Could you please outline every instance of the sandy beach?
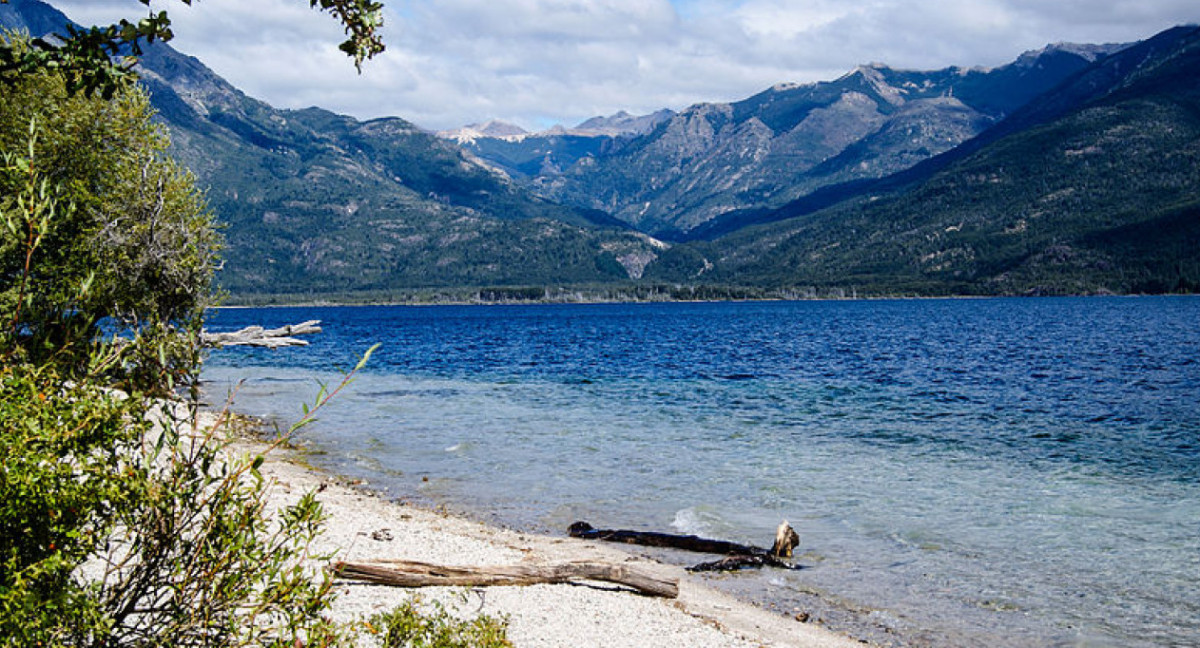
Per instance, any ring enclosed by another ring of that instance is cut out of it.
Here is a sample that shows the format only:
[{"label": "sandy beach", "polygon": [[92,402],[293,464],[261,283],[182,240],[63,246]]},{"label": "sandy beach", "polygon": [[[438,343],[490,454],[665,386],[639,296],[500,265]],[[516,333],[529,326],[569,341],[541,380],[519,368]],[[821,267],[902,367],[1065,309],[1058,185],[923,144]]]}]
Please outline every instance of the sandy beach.
[{"label": "sandy beach", "polygon": [[[440,602],[465,614],[485,614],[509,619],[509,638],[518,647],[667,647],[686,646],[727,647],[782,646],[802,648],[840,648],[863,645],[816,625],[759,609],[703,585],[680,568],[639,557],[611,545],[563,537],[538,536],[497,528],[403,503],[386,501],[374,493],[308,466],[296,451],[278,448],[269,452],[262,470],[270,484],[270,503],[275,507],[291,503],[307,492],[316,490],[329,520],[317,550],[336,555],[335,560],[359,563],[385,560],[408,560],[455,566],[539,565],[569,561],[591,561],[633,566],[680,582],[678,599],[648,597],[610,583],[597,582],[513,587],[463,588],[432,587],[408,589],[339,579],[333,614],[337,620],[349,621],[392,609],[414,595]],[[241,439],[230,449],[235,453],[258,454],[267,445]]]}]

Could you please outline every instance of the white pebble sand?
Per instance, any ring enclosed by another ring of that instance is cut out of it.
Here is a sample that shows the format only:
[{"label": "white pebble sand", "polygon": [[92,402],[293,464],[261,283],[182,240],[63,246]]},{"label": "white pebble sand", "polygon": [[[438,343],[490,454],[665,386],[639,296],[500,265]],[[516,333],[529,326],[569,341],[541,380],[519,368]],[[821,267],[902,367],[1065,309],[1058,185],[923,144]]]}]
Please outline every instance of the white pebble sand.
[{"label": "white pebble sand", "polygon": [[[595,583],[477,588],[423,588],[416,590],[342,580],[337,581],[334,618],[347,621],[390,610],[415,595],[473,614],[480,613],[509,619],[508,636],[516,647],[732,647],[779,646],[819,648],[844,648],[863,645],[826,629],[754,607],[701,584],[682,569],[628,554],[615,546],[571,538],[532,535],[486,525],[402,503],[389,502],[372,493],[349,486],[337,478],[307,466],[291,451],[277,449],[268,454],[262,472],[271,480],[270,495],[273,508],[294,501],[306,492],[319,489],[318,497],[329,520],[317,551],[336,554],[335,560],[363,563],[381,560],[408,560],[459,566],[542,564],[570,561],[597,561],[631,565],[680,582],[679,599],[652,598],[608,583]],[[265,447],[240,441],[235,452],[258,453]]]}]

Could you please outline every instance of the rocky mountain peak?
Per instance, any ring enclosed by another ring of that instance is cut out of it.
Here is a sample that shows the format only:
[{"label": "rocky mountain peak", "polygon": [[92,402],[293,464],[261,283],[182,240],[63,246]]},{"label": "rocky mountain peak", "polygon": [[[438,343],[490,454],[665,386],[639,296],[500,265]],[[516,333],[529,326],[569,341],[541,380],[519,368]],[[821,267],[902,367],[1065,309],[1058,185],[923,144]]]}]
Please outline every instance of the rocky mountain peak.
[{"label": "rocky mountain peak", "polygon": [[885,101],[895,106],[900,106],[905,103],[904,90],[890,85],[885,75],[886,71],[891,71],[891,67],[878,63],[872,63],[865,65],[860,65],[850,76],[858,75]]},{"label": "rocky mountain peak", "polygon": [[500,120],[490,120],[482,124],[469,125],[468,128],[472,128],[487,136],[496,137],[505,137],[518,136],[528,134],[528,131],[517,125]]},{"label": "rocky mountain peak", "polygon": [[607,136],[638,135],[650,132],[659,124],[674,115],[674,111],[663,109],[650,114],[640,115],[633,115],[624,109],[610,116],[597,116],[584,121],[567,132],[578,135],[600,135]]},{"label": "rocky mountain peak", "polygon": [[1047,46],[1037,50],[1031,50],[1022,54],[1013,64],[1019,67],[1031,67],[1035,65],[1046,56],[1062,53],[1075,55],[1085,60],[1089,63],[1127,47],[1129,44],[1083,44],[1059,42]]}]

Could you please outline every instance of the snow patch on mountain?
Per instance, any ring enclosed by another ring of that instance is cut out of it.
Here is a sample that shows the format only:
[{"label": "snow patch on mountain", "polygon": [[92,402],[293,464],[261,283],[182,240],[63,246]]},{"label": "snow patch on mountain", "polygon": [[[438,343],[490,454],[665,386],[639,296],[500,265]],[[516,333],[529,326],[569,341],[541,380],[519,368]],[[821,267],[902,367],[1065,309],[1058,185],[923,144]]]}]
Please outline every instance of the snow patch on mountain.
[{"label": "snow patch on mountain", "polygon": [[454,141],[461,145],[473,145],[480,139],[490,138],[515,143],[523,141],[529,138],[570,136],[589,137],[616,137],[647,134],[660,124],[675,115],[674,111],[664,109],[645,115],[635,115],[623,110],[611,116],[599,116],[588,119],[571,129],[558,124],[544,131],[530,132],[514,124],[497,120],[491,120],[481,124],[471,124],[458,129],[440,131],[435,133],[440,137]]},{"label": "snow patch on mountain", "polygon": [[529,132],[517,125],[499,120],[490,120],[483,123],[471,124],[459,129],[441,131],[437,133],[439,137],[456,141],[461,145],[470,144],[481,138],[493,138],[511,141],[519,141],[530,135]]}]

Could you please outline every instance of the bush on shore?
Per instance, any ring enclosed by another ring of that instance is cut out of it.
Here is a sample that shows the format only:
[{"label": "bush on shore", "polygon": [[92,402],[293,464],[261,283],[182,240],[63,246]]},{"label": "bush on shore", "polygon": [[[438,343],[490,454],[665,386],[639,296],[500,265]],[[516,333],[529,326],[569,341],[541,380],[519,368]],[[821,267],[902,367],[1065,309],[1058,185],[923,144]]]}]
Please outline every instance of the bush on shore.
[{"label": "bush on shore", "polygon": [[[261,456],[231,457],[225,427],[197,431],[194,393],[201,360],[198,331],[210,300],[219,242],[212,218],[190,176],[165,155],[166,141],[143,92],[127,80],[109,97],[74,95],[58,70],[0,70],[0,417],[0,647],[347,646],[370,625],[339,626],[324,616],[333,600],[331,576],[311,551],[324,515],[312,492],[281,512],[268,512]],[[468,644],[437,641],[423,645],[506,645],[501,624],[483,640]],[[4,49],[20,53],[30,42],[3,34]],[[437,617],[431,627],[451,628],[458,621]]]}]

